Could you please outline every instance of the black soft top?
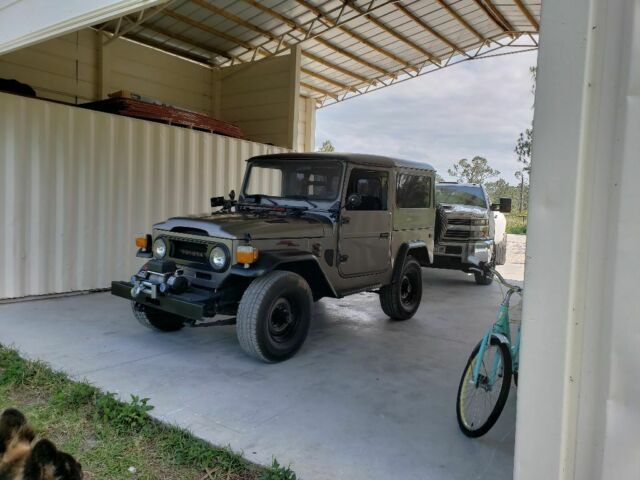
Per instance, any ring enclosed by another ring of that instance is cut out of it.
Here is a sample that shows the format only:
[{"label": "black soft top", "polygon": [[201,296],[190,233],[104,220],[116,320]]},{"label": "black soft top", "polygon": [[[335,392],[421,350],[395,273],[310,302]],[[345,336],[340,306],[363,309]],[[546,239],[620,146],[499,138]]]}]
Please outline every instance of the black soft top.
[{"label": "black soft top", "polygon": [[247,160],[250,161],[268,159],[272,160],[277,159],[304,160],[314,161],[321,160],[339,160],[361,165],[370,166],[393,167],[399,167],[435,171],[435,168],[426,162],[419,162],[383,156],[365,154],[324,152],[316,152],[314,153],[285,153],[262,155],[253,157]]}]

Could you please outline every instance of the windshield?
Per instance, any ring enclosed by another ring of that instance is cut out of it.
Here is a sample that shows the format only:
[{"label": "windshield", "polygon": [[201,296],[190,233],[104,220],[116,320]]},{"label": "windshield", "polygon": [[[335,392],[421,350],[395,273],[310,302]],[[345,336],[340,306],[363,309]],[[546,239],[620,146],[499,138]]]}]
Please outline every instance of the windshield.
[{"label": "windshield", "polygon": [[245,182],[244,197],[249,199],[253,197],[257,203],[270,203],[260,201],[260,197],[265,197],[269,199],[289,199],[307,202],[307,206],[313,206],[315,201],[335,201],[339,195],[343,169],[341,162],[328,160],[317,161],[278,159],[251,161]]},{"label": "windshield", "polygon": [[451,185],[436,185],[436,198],[438,203],[443,204],[455,204],[473,206],[486,208],[486,202],[482,188],[478,186],[466,186],[453,184]]}]

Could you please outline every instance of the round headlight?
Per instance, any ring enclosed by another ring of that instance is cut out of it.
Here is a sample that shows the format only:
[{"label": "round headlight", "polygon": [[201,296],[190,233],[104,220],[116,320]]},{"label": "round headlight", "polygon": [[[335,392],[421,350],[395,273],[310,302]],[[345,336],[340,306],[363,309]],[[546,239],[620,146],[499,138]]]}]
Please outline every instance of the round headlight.
[{"label": "round headlight", "polygon": [[154,241],[153,246],[153,252],[155,257],[160,259],[165,257],[167,252],[166,242],[162,239],[159,238]]},{"label": "round headlight", "polygon": [[226,266],[229,258],[227,251],[224,247],[218,245],[214,247],[211,251],[209,258],[212,266],[215,270],[223,270]]}]

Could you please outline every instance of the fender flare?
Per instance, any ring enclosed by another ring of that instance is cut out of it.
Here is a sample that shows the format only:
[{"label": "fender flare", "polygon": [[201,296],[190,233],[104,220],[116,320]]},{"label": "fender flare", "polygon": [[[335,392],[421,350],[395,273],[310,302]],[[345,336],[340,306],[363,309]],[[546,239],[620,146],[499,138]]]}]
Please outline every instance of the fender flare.
[{"label": "fender flare", "polygon": [[[313,287],[314,280],[313,275],[320,273],[320,281],[328,290],[332,296],[338,297],[338,295],[328,278],[325,272],[321,267],[317,257],[309,252],[294,250],[284,250],[280,251],[261,251],[257,262],[246,268],[240,264],[233,265],[230,269],[230,275],[235,275],[247,278],[254,278],[262,276],[274,270],[278,270],[282,266],[306,263],[308,267],[310,261],[313,264],[312,271],[294,272],[300,274],[310,285],[314,291],[314,296],[317,293]],[[294,269],[284,268],[284,270],[296,270]]]},{"label": "fender flare", "polygon": [[409,254],[411,250],[421,249],[425,249],[427,253],[427,262],[431,261],[430,257],[430,253],[427,247],[426,242],[422,241],[414,241],[410,242],[406,242],[401,245],[395,258],[393,269],[392,283],[397,283],[400,279],[405,262],[406,258]]}]

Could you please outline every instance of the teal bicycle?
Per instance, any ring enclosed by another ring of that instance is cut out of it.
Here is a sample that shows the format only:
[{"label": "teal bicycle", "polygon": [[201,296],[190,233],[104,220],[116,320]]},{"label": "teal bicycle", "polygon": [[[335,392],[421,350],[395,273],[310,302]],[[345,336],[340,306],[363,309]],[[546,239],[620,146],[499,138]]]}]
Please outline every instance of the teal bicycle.
[{"label": "teal bicycle", "polygon": [[517,387],[519,363],[520,335],[520,326],[518,326],[515,342],[512,342],[509,321],[509,307],[511,299],[514,294],[522,295],[523,289],[506,281],[500,273],[485,263],[482,263],[472,269],[484,274],[491,274],[508,289],[498,311],[496,321],[472,351],[462,375],[459,386],[456,405],[458,423],[462,432],[469,437],[475,438],[486,434],[497,421],[505,405],[509,394],[512,376]]}]

